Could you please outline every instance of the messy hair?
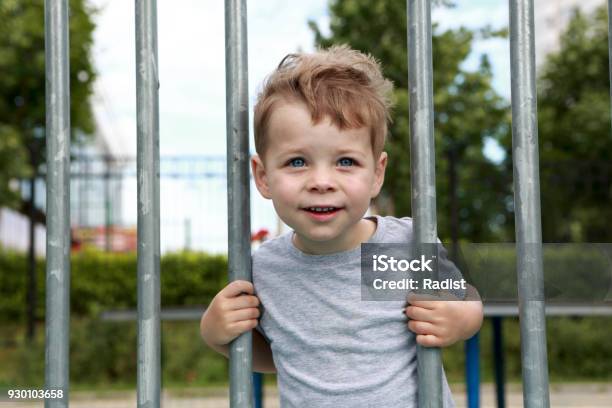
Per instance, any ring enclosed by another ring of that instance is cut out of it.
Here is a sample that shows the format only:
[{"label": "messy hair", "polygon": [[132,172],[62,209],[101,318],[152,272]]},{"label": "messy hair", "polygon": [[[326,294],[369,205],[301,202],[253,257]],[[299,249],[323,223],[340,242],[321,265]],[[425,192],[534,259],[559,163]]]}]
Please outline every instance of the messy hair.
[{"label": "messy hair", "polygon": [[273,111],[278,104],[296,102],[301,103],[309,110],[313,124],[318,124],[324,117],[328,117],[339,130],[356,129],[367,126],[370,131],[372,149],[375,160],[383,150],[391,117],[393,83],[382,76],[380,64],[371,56],[352,49],[345,45],[338,45],[324,50],[320,49],[310,54],[305,53],[289,54],[282,60],[277,68],[266,78],[258,95],[254,110],[254,134],[256,151],[261,157],[265,152],[268,123]]}]

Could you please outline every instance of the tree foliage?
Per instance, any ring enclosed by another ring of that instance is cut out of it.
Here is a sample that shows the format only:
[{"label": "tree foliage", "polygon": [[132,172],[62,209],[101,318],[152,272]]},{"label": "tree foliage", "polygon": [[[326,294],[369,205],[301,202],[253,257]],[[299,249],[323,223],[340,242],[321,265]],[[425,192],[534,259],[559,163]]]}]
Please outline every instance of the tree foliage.
[{"label": "tree foliage", "polygon": [[[462,238],[478,241],[507,238],[512,199],[505,165],[493,163],[482,153],[486,137],[507,145],[509,136],[509,116],[508,103],[495,92],[491,85],[492,73],[486,56],[482,56],[479,67],[472,71],[465,69],[463,63],[471,52],[472,42],[478,34],[464,28],[441,32],[433,26],[433,66],[438,221],[439,235],[447,240],[451,234],[452,208],[455,201],[458,235]],[[396,108],[386,148],[389,155],[389,161],[385,184],[376,205],[381,212],[404,216],[410,214],[410,157],[409,150],[407,24],[406,2],[386,0],[335,0],[329,4],[331,34],[325,37],[313,21],[309,23],[314,32],[317,45],[324,47],[339,43],[346,43],[358,50],[369,53],[381,62],[385,76],[395,83]],[[482,31],[485,35],[498,35],[485,27]],[[450,182],[451,174],[456,177],[455,189]]]},{"label": "tree foliage", "polygon": [[[17,193],[9,188],[10,181],[29,176],[35,173],[45,157],[45,81],[44,0],[1,0],[0,8],[0,206],[15,204],[18,198]],[[72,137],[78,132],[90,135],[94,130],[94,122],[89,99],[91,95],[95,74],[91,59],[94,24],[91,18],[94,10],[86,4],[85,0],[71,0],[69,17],[71,117]]]},{"label": "tree foliage", "polygon": [[559,51],[549,55],[542,68],[539,84],[538,106],[539,112],[539,144],[542,167],[541,172],[543,240],[555,242],[574,241],[609,242],[612,237],[608,222],[612,217],[612,139],[610,131],[610,107],[608,51],[608,23],[606,9],[602,7],[589,17],[576,11],[560,41]]}]

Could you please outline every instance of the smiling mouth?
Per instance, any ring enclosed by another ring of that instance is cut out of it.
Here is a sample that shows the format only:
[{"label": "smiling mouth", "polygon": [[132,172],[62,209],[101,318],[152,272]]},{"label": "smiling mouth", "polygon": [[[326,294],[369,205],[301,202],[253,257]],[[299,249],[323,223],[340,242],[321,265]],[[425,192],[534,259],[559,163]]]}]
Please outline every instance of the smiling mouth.
[{"label": "smiling mouth", "polygon": [[303,208],[303,210],[314,214],[328,214],[336,212],[343,208],[340,207],[324,206],[318,206],[314,207],[309,207]]}]

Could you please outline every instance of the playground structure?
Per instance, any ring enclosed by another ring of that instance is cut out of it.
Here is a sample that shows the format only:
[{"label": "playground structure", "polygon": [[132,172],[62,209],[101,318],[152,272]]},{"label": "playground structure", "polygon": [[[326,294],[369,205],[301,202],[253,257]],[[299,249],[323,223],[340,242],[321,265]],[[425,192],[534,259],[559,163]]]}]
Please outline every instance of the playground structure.
[{"label": "playground structure", "polygon": [[[519,309],[521,333],[524,406],[529,407],[549,407],[549,401],[542,262],[534,42],[533,0],[510,0],[510,27],[513,148]],[[45,388],[63,390],[63,398],[45,401],[45,407],[67,407],[69,398],[69,335],[70,243],[69,207],[70,143],[68,41],[68,0],[45,0],[47,93],[47,188],[46,343]],[[160,338],[159,129],[156,0],[136,0],[137,151],[138,207],[138,344],[137,396],[138,407],[159,407],[161,381]],[[247,54],[246,0],[225,0],[226,51],[228,224],[229,238],[229,280],[251,280],[251,231],[249,209]],[[408,21],[412,196],[412,213],[415,224],[415,234],[418,243],[435,243],[437,238],[433,120],[433,103],[430,2],[426,0],[408,0]],[[251,333],[247,332],[232,342],[230,354],[230,407],[253,407]],[[439,349],[418,346],[419,407],[442,407],[441,358]],[[612,0],[608,0],[608,10],[612,10]]]}]

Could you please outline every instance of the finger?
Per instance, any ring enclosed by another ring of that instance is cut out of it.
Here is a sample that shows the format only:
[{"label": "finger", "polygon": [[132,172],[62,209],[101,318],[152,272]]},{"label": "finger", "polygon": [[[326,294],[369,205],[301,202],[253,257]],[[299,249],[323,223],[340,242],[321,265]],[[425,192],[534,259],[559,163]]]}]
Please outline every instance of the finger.
[{"label": "finger", "polygon": [[232,323],[259,318],[260,314],[259,310],[256,308],[247,308],[245,309],[236,310],[227,315],[228,321]]},{"label": "finger", "polygon": [[237,334],[241,334],[249,330],[251,330],[255,328],[258,324],[258,320],[256,319],[251,319],[249,320],[243,320],[236,322],[235,322],[230,325],[230,329],[233,333]]},{"label": "finger", "polygon": [[423,308],[416,306],[409,306],[405,309],[405,313],[407,317],[413,320],[434,323],[434,316],[431,310]]},{"label": "finger", "polygon": [[436,336],[432,335],[417,335],[416,340],[419,345],[426,347],[440,347],[441,342],[440,341]]},{"label": "finger", "polygon": [[254,288],[252,283],[244,280],[236,280],[231,282],[223,289],[223,293],[225,297],[234,297],[239,295],[243,293],[252,294],[254,293]]},{"label": "finger", "polygon": [[251,308],[258,307],[260,303],[258,297],[251,295],[241,295],[226,300],[224,310],[238,310],[247,308]]},{"label": "finger", "polygon": [[[439,300],[431,300],[434,299],[430,296],[422,295],[409,295],[407,299],[407,304],[408,304],[431,310],[437,308],[440,302]],[[435,298],[438,299],[440,298]]]},{"label": "finger", "polygon": [[408,322],[408,328],[415,333],[421,335],[439,335],[438,331],[436,326],[428,322],[412,320]]}]

